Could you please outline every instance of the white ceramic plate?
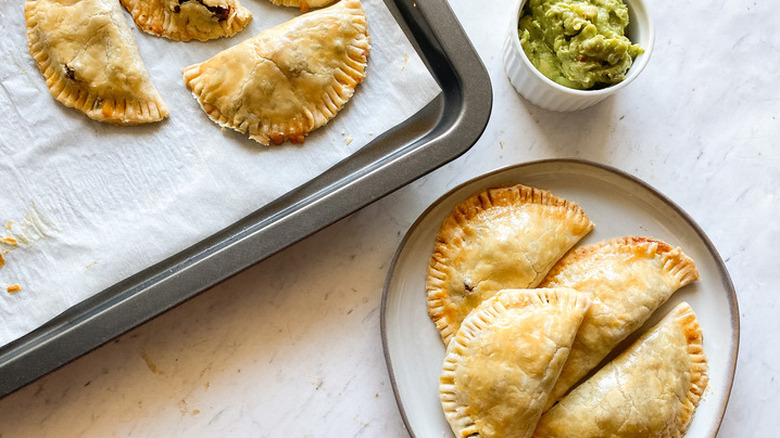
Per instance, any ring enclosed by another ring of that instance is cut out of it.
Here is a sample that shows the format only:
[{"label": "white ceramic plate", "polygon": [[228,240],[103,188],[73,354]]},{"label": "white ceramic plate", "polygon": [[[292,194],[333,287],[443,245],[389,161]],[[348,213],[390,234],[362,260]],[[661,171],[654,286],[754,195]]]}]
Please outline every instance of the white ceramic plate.
[{"label": "white ceramic plate", "polygon": [[594,229],[579,245],[627,235],[639,235],[659,238],[682,249],[695,260],[702,280],[679,290],[652,318],[645,327],[654,323],[680,301],[688,301],[698,315],[704,334],[704,348],[708,358],[710,381],[686,437],[714,437],[720,425],[730,392],[736,364],[739,336],[739,315],[735,293],[724,264],[709,240],[696,223],[676,205],[646,184],[618,170],[589,162],[566,160],[547,160],[505,168],[464,183],[442,197],[426,210],[411,227],[397,251],[385,285],[381,318],[384,351],[398,405],[408,430],[415,437],[449,437],[454,436],[441,410],[437,389],[439,373],[445,350],[438,333],[427,315],[425,284],[426,271],[440,224],[456,204],[477,192],[490,187],[520,183],[549,190],[557,195],[578,203],[595,224]]}]

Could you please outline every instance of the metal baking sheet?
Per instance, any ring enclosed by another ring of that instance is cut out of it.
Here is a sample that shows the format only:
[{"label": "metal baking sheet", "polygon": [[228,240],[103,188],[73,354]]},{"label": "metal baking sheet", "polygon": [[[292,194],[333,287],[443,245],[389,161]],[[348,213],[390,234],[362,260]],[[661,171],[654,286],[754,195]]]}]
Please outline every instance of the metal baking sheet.
[{"label": "metal baking sheet", "polygon": [[0,396],[6,395],[102,344],[205,290],[211,286],[319,230],[461,155],[475,143],[486,126],[492,105],[492,92],[487,72],[445,0],[385,0],[386,4],[441,87],[442,93],[414,116],[378,137],[359,151],[308,182],[217,233],[185,250],[106,289],[72,307],[32,332],[0,348]]}]

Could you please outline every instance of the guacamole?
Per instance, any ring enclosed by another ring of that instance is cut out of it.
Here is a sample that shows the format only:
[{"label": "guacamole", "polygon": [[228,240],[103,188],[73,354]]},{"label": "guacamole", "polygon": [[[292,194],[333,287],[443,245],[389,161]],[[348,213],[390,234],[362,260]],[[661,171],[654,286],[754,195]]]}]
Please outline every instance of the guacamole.
[{"label": "guacamole", "polygon": [[627,6],[620,0],[527,0],[519,22],[519,35],[523,49],[534,66],[544,75],[559,84],[576,89],[587,89],[602,88],[622,81],[635,58],[644,51],[637,45],[632,43],[624,34],[629,21]]}]

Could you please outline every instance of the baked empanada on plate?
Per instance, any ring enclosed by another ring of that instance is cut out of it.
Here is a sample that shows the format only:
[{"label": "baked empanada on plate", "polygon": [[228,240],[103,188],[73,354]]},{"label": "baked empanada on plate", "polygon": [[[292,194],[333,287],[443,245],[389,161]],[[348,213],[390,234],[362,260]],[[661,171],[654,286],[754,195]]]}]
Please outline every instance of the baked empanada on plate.
[{"label": "baked empanada on plate", "polygon": [[571,251],[556,264],[542,282],[539,287],[569,287],[588,294],[592,300],[592,304],[585,316],[573,345],[571,353],[549,398],[547,409],[592,369],[618,344],[642,325],[678,289],[698,279],[699,275],[694,262],[678,248],[674,248],[665,242],[650,238],[629,236],[577,248]]},{"label": "baked empanada on plate", "polygon": [[437,236],[433,255],[429,265],[426,283],[428,312],[446,344],[455,333],[464,317],[482,301],[501,289],[512,288],[531,288],[537,286],[557,260],[593,228],[592,222],[576,204],[555,196],[547,191],[521,185],[493,188],[474,195],[456,206],[452,212],[444,221]]},{"label": "baked empanada on plate", "polygon": [[365,13],[359,0],[342,0],[333,6],[304,14],[219,53],[205,62],[187,67],[183,71],[185,82],[208,116],[220,126],[232,128],[265,145],[270,143],[279,144],[288,139],[295,143],[301,143],[310,132],[328,122],[346,103],[364,77],[370,45]]},{"label": "baked empanada on plate", "polygon": [[202,41],[233,35],[245,27],[251,18],[251,13],[236,0],[120,0],[124,7],[130,12],[139,28],[148,33],[180,41],[186,41],[194,39]]},{"label": "baked empanada on plate", "polygon": [[270,0],[273,4],[283,6],[298,7],[303,12],[307,12],[311,8],[317,8],[321,7],[326,6],[334,2],[336,0]]},{"label": "baked empanada on plate", "polygon": [[708,383],[707,362],[703,349],[701,328],[694,312],[687,303],[681,303],[657,325],[641,337],[625,351],[572,391],[542,417],[533,436],[537,438],[656,437],[682,437],[691,423],[695,410]]},{"label": "baked empanada on plate", "polygon": [[526,290],[504,290],[485,301],[466,318],[448,347],[440,378],[439,395],[445,415],[457,437],[508,438],[524,438],[532,434],[541,414],[548,394],[566,358],[578,327],[589,304],[587,295],[563,288]]},{"label": "baked empanada on plate", "polygon": [[168,116],[168,110],[150,79],[136,45],[134,37],[118,2],[110,0],[28,0],[24,3],[29,51],[43,74],[52,96],[65,105],[79,110],[94,120],[118,124],[135,124],[159,121]]}]

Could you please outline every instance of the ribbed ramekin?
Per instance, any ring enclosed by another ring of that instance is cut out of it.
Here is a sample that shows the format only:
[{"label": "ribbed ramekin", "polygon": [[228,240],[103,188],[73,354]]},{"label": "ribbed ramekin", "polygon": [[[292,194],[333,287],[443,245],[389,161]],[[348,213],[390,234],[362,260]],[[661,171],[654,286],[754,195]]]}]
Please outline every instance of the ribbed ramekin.
[{"label": "ribbed ramekin", "polygon": [[504,44],[504,65],[506,74],[514,87],[525,99],[538,106],[552,111],[576,111],[593,105],[616,93],[634,80],[646,66],[652,52],[654,43],[654,29],[652,20],[642,0],[625,0],[629,14],[629,24],[625,33],[633,43],[637,43],[645,51],[635,59],[624,80],[614,85],[599,90],[579,90],[566,87],[555,82],[546,77],[534,67],[522,49],[518,32],[518,22],[524,6],[527,0],[517,0],[512,11],[512,17]]}]

